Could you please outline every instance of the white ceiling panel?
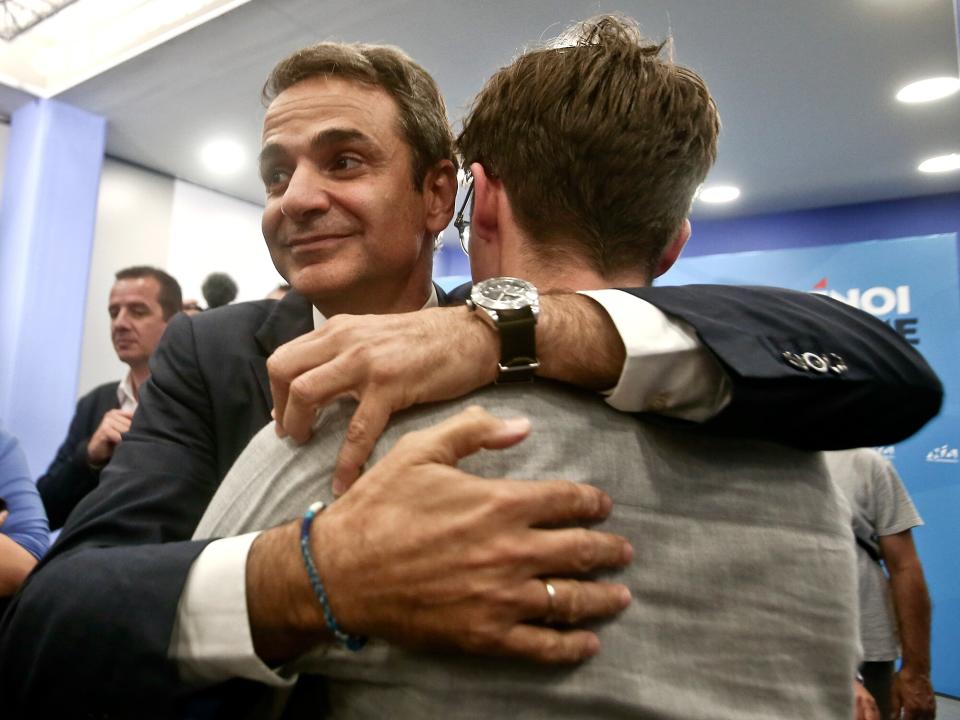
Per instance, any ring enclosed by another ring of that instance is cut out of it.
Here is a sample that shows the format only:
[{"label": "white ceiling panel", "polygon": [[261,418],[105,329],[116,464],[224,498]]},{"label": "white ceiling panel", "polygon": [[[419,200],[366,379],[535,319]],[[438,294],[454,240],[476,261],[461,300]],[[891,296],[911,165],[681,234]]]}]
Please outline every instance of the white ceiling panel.
[{"label": "white ceiling panel", "polygon": [[[929,105],[902,105],[893,96],[907,82],[931,75],[958,75],[957,29],[953,0],[671,0],[626,1],[414,0],[254,0],[170,40],[61,94],[60,99],[109,118],[108,151],[111,155],[258,203],[262,195],[254,165],[263,110],[259,99],[260,87],[273,64],[290,51],[323,39],[396,44],[406,50],[437,77],[455,124],[486,77],[526,45],[552,36],[569,23],[600,12],[621,11],[638,19],[652,38],[674,35],[677,60],[703,74],[717,99],[723,121],[719,161],[709,180],[740,185],[742,198],[730,206],[697,209],[700,216],[767,212],[960,190],[960,173],[936,176],[919,174],[915,167],[927,156],[960,151],[960,94]],[[249,159],[245,171],[232,180],[211,176],[199,162],[199,147],[211,137],[233,137],[245,145]]]}]

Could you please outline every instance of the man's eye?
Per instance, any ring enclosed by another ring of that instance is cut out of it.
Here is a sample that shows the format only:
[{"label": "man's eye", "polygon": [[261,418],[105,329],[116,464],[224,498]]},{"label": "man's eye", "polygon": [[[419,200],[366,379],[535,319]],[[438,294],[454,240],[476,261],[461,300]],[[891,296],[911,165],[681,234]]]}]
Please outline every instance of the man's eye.
[{"label": "man's eye", "polygon": [[335,170],[352,170],[360,167],[362,163],[359,158],[352,156],[340,155],[334,161],[333,166]]},{"label": "man's eye", "polygon": [[268,190],[272,188],[286,184],[289,178],[289,175],[285,170],[276,169],[265,172],[263,175],[263,181],[265,186]]}]

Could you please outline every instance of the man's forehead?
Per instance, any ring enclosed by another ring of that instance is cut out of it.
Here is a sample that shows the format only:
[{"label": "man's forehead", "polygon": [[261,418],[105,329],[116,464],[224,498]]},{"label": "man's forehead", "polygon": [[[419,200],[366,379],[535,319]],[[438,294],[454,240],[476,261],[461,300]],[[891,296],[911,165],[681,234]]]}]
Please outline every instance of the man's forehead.
[{"label": "man's forehead", "polygon": [[361,124],[375,126],[391,126],[399,111],[394,100],[387,91],[378,86],[344,78],[325,76],[314,76],[300,81],[282,91],[268,106],[264,119],[261,140],[265,146],[272,135],[284,130],[319,124],[328,119],[339,118],[341,122],[345,117]]},{"label": "man's forehead", "polygon": [[146,276],[135,278],[123,278],[115,281],[110,293],[109,300],[111,304],[151,301],[157,302],[160,286],[154,277]]}]

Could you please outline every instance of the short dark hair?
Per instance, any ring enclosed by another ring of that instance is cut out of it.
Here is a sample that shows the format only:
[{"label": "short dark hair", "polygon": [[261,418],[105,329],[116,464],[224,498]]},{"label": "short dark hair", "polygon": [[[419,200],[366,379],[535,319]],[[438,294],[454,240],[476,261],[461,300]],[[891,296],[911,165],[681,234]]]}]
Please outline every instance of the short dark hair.
[{"label": "short dark hair", "polygon": [[399,130],[411,149],[413,184],[419,192],[429,169],[441,160],[448,159],[456,166],[457,159],[453,149],[453,136],[440,90],[430,74],[401,50],[391,46],[324,42],[299,50],[279,62],[272,70],[262,90],[262,99],[266,105],[283,91],[304,80],[315,77],[330,77],[349,80],[381,88],[391,96],[398,106]]},{"label": "short dark hair", "polygon": [[457,143],[465,165],[479,161],[488,173],[502,180],[521,228],[530,236],[533,251],[547,260],[563,263],[569,255],[586,258],[603,276],[641,269],[650,277],[663,250],[681,228],[696,190],[715,160],[720,117],[704,81],[694,72],[660,56],[665,44],[645,41],[635,21],[607,14],[578,24],[561,37],[561,44],[528,51],[500,70],[485,84],[465,119]]},{"label": "short dark hair", "polygon": [[202,284],[201,291],[207,303],[208,309],[219,307],[226,305],[233,301],[236,297],[238,293],[238,287],[236,283],[228,274],[220,272],[215,272],[209,274]]},{"label": "short dark hair", "polygon": [[157,296],[157,300],[161,308],[164,319],[168,320],[182,309],[182,294],[180,286],[176,279],[161,269],[150,266],[133,266],[117,271],[114,277],[117,281],[127,279],[152,278],[156,280],[160,288]]}]

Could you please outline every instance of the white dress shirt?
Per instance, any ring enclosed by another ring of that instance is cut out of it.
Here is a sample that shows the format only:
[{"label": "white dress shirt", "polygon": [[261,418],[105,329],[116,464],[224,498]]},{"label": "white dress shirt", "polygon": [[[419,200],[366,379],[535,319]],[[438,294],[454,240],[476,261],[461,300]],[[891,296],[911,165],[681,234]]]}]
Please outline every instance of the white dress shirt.
[{"label": "white dress shirt", "polygon": [[[613,321],[626,349],[626,359],[618,384],[606,394],[609,405],[626,412],[651,412],[701,422],[717,414],[730,400],[729,380],[716,359],[700,342],[692,328],[685,321],[669,317],[654,306],[630,294],[614,289],[581,292],[603,306]],[[245,570],[248,552],[257,532],[238,537],[224,538],[210,543],[193,563],[181,595],[169,653],[178,663],[183,681],[198,687],[240,677],[278,687],[288,686],[296,680],[269,668],[255,653],[247,614]],[[435,288],[424,308],[438,306]],[[315,328],[326,319],[314,308]]]},{"label": "white dress shirt", "polygon": [[132,372],[128,372],[124,379],[120,383],[117,388],[117,396],[120,409],[131,413],[135,412],[138,405],[138,400],[136,395],[132,376]]}]

